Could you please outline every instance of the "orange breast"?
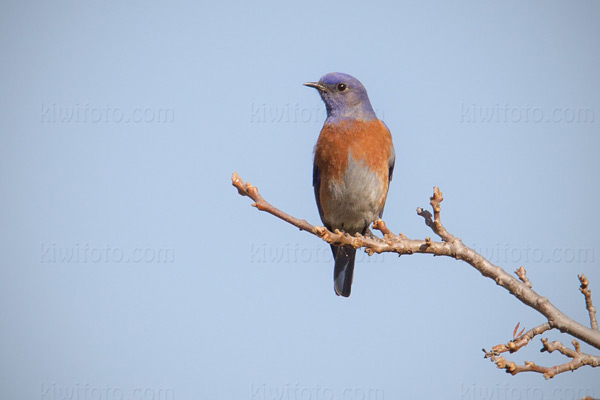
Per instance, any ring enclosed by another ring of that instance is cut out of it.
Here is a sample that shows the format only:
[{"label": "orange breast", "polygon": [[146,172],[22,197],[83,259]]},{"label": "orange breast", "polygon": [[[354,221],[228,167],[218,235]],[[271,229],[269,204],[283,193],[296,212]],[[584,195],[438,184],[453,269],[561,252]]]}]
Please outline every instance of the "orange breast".
[{"label": "orange breast", "polygon": [[356,161],[361,161],[373,171],[379,174],[388,174],[392,145],[391,134],[385,125],[378,119],[370,121],[345,121],[334,124],[325,124],[321,132],[315,148],[315,161],[321,172],[321,176],[325,175],[331,179],[340,180],[347,167],[349,152]]}]

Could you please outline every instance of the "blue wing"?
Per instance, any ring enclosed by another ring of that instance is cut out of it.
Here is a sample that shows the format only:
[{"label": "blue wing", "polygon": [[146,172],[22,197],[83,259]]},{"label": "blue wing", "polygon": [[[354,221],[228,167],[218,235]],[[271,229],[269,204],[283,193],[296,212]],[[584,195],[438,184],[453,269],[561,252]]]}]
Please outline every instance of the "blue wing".
[{"label": "blue wing", "polygon": [[316,163],[314,163],[313,168],[313,183],[314,191],[316,202],[321,220],[323,220],[323,212],[320,201],[320,186],[321,182],[320,175],[320,171]]}]

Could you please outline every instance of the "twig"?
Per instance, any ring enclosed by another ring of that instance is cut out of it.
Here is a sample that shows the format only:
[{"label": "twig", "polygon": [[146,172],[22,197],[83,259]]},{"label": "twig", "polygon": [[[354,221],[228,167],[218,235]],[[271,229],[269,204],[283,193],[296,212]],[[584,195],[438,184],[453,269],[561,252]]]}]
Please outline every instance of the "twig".
[{"label": "twig", "polygon": [[301,220],[291,216],[284,212],[274,207],[269,203],[259,194],[258,189],[250,184],[250,182],[244,183],[237,173],[234,173],[232,177],[232,184],[237,188],[240,195],[249,197],[255,202],[251,205],[258,209],[269,213],[297,227],[301,230],[307,231],[314,234],[314,226],[310,224],[305,220]]},{"label": "twig", "polygon": [[522,265],[518,270],[515,271],[515,272],[519,278],[527,287],[532,288],[532,285],[529,279],[527,278],[526,271]]},{"label": "twig", "polygon": [[557,350],[564,355],[572,359],[570,362],[551,367],[547,367],[541,366],[529,361],[525,361],[523,365],[518,365],[513,362],[508,361],[503,357],[499,357],[494,360],[498,367],[504,369],[510,374],[515,375],[521,372],[534,372],[541,373],[547,379],[553,378],[555,375],[569,371],[573,371],[583,366],[588,365],[594,367],[600,366],[600,357],[581,352],[578,340],[572,340],[575,350],[568,348],[558,341],[550,342],[545,337],[542,341],[544,347],[539,351],[552,353],[553,351]]},{"label": "twig", "polygon": [[486,353],[484,358],[492,358],[497,356],[502,353],[507,352],[513,353],[519,350],[527,345],[534,337],[552,329],[549,323],[544,323],[528,331],[516,338],[512,340],[506,344],[502,344],[494,346],[489,353],[484,349],[482,350]]},{"label": "twig", "polygon": [[596,316],[596,310],[592,302],[591,291],[589,288],[589,280],[582,274],[577,276],[581,282],[580,289],[581,293],[584,294],[586,302],[586,307],[588,311],[590,320],[590,324],[592,329],[599,330],[598,323]]}]

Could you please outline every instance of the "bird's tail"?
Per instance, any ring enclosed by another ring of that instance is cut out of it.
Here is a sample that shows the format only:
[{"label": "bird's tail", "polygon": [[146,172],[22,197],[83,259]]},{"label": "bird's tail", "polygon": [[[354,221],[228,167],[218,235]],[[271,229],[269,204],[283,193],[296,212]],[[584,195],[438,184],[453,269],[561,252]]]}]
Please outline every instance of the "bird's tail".
[{"label": "bird's tail", "polygon": [[356,249],[347,247],[340,247],[331,245],[332,250],[335,262],[334,273],[334,285],[335,293],[345,297],[349,297],[351,293],[351,289],[355,259]]}]

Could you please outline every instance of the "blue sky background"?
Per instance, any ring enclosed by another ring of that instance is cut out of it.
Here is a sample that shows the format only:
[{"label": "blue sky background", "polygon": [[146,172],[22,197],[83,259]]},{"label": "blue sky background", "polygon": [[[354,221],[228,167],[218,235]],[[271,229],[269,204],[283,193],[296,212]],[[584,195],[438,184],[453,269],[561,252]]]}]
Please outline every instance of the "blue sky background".
[{"label": "blue sky background", "polygon": [[[392,131],[398,158],[384,217],[390,229],[418,239],[432,235],[414,209],[427,205],[434,184],[444,190],[443,219],[448,229],[510,272],[524,264],[536,290],[577,321],[589,323],[576,274],[585,273],[600,306],[600,247],[597,243],[600,105],[600,1],[565,2],[316,2],[198,2],[4,2],[0,15],[2,88],[0,99],[1,230],[0,251],[0,396],[4,399],[359,399],[438,398],[461,399],[571,399],[600,394],[599,371],[589,367],[545,381],[539,374],[508,375],[483,358],[482,349],[508,341],[517,322],[529,329],[545,321],[465,263],[420,255],[408,257],[359,255],[351,298],[334,296],[331,255],[323,242],[255,209],[230,186],[233,171],[258,186],[267,199],[290,214],[319,223],[311,185],[313,147],[324,118],[324,107],[315,91],[301,85],[334,70],[352,74],[363,82],[378,113]],[[540,354],[537,338],[526,350],[508,357],[548,365],[566,361],[561,355]]]}]

